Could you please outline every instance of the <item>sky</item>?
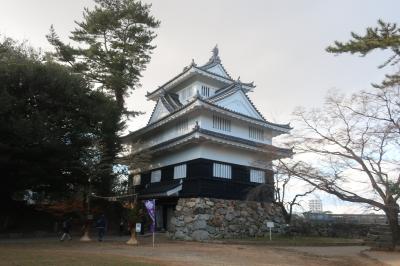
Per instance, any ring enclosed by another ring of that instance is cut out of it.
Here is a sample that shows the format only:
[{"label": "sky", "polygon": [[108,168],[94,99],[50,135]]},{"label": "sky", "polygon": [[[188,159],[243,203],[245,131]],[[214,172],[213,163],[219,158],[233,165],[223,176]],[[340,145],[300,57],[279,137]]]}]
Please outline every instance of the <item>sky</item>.
[{"label": "sky", "polygon": [[[129,122],[129,130],[134,130],[146,125],[155,102],[147,101],[145,95],[147,91],[152,91],[179,73],[194,59],[197,64],[203,64],[209,59],[213,47],[218,44],[220,57],[229,74],[235,78],[239,76],[243,82],[254,81],[257,87],[249,96],[264,116],[272,122],[287,123],[291,121],[291,114],[295,107],[300,106],[311,108],[321,106],[328,90],[336,90],[347,93],[369,88],[371,82],[379,82],[388,69],[378,70],[377,66],[385,60],[385,53],[375,52],[365,57],[347,55],[335,56],[325,52],[325,48],[336,40],[345,41],[349,39],[351,31],[362,33],[367,26],[374,26],[379,17],[388,22],[399,22],[400,1],[390,0],[330,0],[326,1],[308,0],[204,0],[200,1],[188,0],[144,0],[152,5],[152,14],[162,22],[154,42],[157,47],[147,68],[142,74],[141,87],[134,91],[127,101],[127,108],[147,112]],[[67,40],[69,33],[74,27],[74,21],[81,21],[84,7],[93,7],[93,0],[71,0],[67,1],[55,0],[0,0],[0,34],[20,40],[26,40],[34,47],[41,47],[44,51],[52,49],[45,38],[52,23],[62,39]],[[333,209],[342,208],[342,204],[330,199],[326,205]]]}]

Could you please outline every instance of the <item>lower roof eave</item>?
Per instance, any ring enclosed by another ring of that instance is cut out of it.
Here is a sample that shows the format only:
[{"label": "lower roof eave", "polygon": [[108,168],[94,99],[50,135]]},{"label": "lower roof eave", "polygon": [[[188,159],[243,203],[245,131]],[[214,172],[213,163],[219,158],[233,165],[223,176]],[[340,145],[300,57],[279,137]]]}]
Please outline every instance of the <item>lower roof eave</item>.
[{"label": "lower roof eave", "polygon": [[279,148],[272,145],[266,144],[262,144],[252,145],[250,141],[246,140],[242,140],[242,143],[237,140],[239,139],[231,140],[225,139],[217,134],[213,134],[206,130],[200,132],[197,130],[184,135],[164,142],[148,148],[146,150],[150,151],[150,153],[156,153],[161,152],[166,150],[170,151],[172,149],[179,149],[186,145],[198,143],[212,142],[218,145],[227,145],[235,148],[257,152],[262,153],[268,156],[272,160],[292,157],[293,153],[292,149]]}]

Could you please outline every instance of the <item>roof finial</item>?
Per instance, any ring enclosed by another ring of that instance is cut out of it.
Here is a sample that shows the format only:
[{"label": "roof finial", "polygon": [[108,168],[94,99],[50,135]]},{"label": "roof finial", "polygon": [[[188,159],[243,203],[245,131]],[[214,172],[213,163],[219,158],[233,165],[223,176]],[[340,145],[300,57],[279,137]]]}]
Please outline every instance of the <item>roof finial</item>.
[{"label": "roof finial", "polygon": [[219,50],[218,49],[218,45],[216,44],[212,51],[213,52],[213,56],[214,58],[218,57]]},{"label": "roof finial", "polygon": [[218,45],[216,44],[214,48],[212,50],[213,55],[212,56],[210,60],[212,62],[220,62],[219,53]]},{"label": "roof finial", "polygon": [[197,65],[194,60],[192,57],[191,66],[197,66]]}]

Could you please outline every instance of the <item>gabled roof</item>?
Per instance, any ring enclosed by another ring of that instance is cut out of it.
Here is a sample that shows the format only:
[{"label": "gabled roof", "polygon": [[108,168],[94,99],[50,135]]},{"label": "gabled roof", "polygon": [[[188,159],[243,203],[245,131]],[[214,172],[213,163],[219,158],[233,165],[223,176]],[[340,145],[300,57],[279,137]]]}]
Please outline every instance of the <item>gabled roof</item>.
[{"label": "gabled roof", "polygon": [[212,56],[207,63],[202,66],[198,67],[204,70],[206,70],[210,72],[215,73],[230,79],[232,80],[232,78],[228,73],[224,67],[221,62],[221,60],[218,54],[219,54],[219,50],[217,46],[217,45],[213,48],[212,53],[213,53]]},{"label": "gabled roof", "polygon": [[160,110],[164,110],[163,109],[168,111],[168,114],[165,114],[167,115],[182,107],[182,103],[179,101],[179,97],[177,94],[171,93],[166,93],[158,99],[157,103],[154,108],[147,124],[153,123],[165,116]]},{"label": "gabled roof", "polygon": [[267,121],[254,105],[248,96],[243,90],[240,85],[236,85],[230,89],[223,92],[210,99],[205,99],[208,101],[217,105],[233,111],[237,112],[259,119],[264,120],[266,123]]},{"label": "gabled roof", "polygon": [[[218,49],[216,46],[213,50],[213,55],[205,65],[199,66],[192,60],[191,64],[183,69],[183,71],[162,85],[152,92],[148,92],[146,96],[150,99],[155,99],[165,91],[184,80],[194,75],[202,75],[216,80],[225,84],[229,85],[235,82],[225,69],[218,54]],[[243,87],[246,91],[250,91],[255,87],[252,81],[251,83],[242,83]]]},{"label": "gabled roof", "polygon": [[127,141],[129,137],[134,137],[142,135],[151,130],[158,127],[163,125],[182,116],[183,115],[196,109],[203,108],[213,111],[222,113],[229,116],[254,123],[260,126],[264,126],[265,127],[281,133],[288,133],[292,129],[289,124],[278,124],[266,121],[265,119],[260,119],[243,114],[226,108],[196,96],[193,100],[184,105],[183,105],[167,115],[162,117],[157,120],[150,120],[147,126],[130,133],[122,137],[121,137],[123,141]]}]

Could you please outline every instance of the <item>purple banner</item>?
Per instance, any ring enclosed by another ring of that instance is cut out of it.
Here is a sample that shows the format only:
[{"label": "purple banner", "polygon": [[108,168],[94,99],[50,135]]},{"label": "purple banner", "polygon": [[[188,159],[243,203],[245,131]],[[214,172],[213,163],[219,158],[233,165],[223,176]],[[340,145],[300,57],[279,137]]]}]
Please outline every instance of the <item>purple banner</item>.
[{"label": "purple banner", "polygon": [[153,200],[146,200],[144,203],[146,208],[149,215],[152,220],[151,228],[150,229],[153,234],[155,231],[155,223],[156,219],[155,214],[155,199],[151,199]]}]

